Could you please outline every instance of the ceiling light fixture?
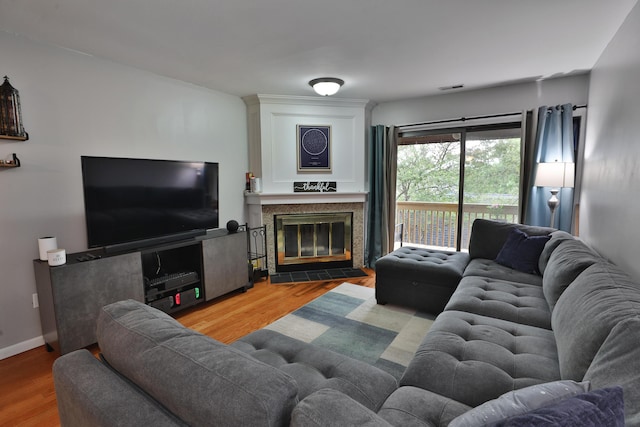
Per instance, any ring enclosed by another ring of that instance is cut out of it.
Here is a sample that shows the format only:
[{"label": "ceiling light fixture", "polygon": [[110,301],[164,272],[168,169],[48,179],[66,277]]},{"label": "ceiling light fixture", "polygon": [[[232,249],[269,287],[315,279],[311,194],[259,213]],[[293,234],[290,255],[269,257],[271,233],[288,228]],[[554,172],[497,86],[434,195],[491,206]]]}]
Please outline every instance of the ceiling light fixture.
[{"label": "ceiling light fixture", "polygon": [[340,88],[344,83],[342,79],[327,77],[317,78],[310,81],[309,84],[314,90],[318,94],[322,96],[329,96],[337,93]]}]

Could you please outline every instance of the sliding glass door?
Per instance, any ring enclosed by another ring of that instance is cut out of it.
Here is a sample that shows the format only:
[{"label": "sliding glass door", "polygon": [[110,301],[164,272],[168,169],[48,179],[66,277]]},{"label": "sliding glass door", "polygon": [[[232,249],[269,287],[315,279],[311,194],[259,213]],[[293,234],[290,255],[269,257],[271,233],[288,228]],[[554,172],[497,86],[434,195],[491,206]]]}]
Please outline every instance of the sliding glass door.
[{"label": "sliding glass door", "polygon": [[468,249],[468,239],[473,221],[477,218],[495,219],[515,223],[519,222],[518,212],[519,212],[521,168],[521,133],[520,128],[508,128],[472,131],[466,133],[465,149],[464,180],[460,183],[463,192],[462,217],[461,225],[462,231],[460,249]]},{"label": "sliding glass door", "polygon": [[423,132],[412,135],[402,135],[398,138],[396,222],[403,224],[403,240],[406,244],[466,251],[472,222],[477,218],[489,218],[518,223],[518,214],[521,161],[521,138],[520,123],[510,125],[458,128],[435,132]]},{"label": "sliding glass door", "polygon": [[397,156],[396,223],[402,223],[404,230],[403,241],[411,244],[455,248],[457,236],[457,223],[460,195],[460,174],[461,134],[446,133],[423,136],[399,142]]}]

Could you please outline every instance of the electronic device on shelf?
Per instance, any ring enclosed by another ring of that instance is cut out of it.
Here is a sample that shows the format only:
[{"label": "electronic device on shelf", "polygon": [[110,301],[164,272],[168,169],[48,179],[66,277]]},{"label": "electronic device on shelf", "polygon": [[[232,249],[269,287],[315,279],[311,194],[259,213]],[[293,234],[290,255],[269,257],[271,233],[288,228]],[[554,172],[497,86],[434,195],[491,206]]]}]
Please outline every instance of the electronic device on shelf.
[{"label": "electronic device on shelf", "polygon": [[131,250],[174,241],[191,239],[219,226],[219,190],[218,163],[202,162],[81,156],[88,247],[92,248],[103,247],[107,253]]},{"label": "electronic device on shelf", "polygon": [[170,289],[192,283],[199,281],[198,273],[193,271],[187,272],[181,272],[160,276],[149,280],[147,286],[150,288],[159,287],[161,286],[165,289]]}]

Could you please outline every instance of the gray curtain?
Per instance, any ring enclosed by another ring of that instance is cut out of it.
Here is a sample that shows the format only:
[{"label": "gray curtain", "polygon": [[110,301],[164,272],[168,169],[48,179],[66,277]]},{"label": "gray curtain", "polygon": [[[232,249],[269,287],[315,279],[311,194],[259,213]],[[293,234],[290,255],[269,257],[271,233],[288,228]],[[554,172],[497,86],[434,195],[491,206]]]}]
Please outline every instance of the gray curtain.
[{"label": "gray curtain", "polygon": [[365,238],[365,266],[374,268],[376,260],[392,250],[393,242],[395,214],[396,180],[396,147],[395,128],[378,125],[371,127],[369,136],[368,149],[368,178],[369,186],[366,237]]},{"label": "gray curtain", "polygon": [[[560,106],[550,107],[545,106],[539,107],[535,142],[533,154],[533,166],[531,172],[528,176],[525,223],[530,225],[549,226],[551,214],[547,202],[550,196],[549,188],[534,186],[537,164],[544,162],[575,162],[575,145],[573,129],[573,109],[571,104],[565,104]],[[554,227],[571,233],[573,217],[573,188],[562,188],[558,194],[560,203],[556,211]]]}]

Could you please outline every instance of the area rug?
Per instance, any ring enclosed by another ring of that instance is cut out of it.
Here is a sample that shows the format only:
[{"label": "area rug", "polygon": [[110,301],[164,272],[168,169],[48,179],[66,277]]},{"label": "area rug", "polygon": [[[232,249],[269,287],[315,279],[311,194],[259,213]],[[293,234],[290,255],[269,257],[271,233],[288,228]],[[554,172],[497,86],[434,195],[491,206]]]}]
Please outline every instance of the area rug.
[{"label": "area rug", "polygon": [[337,268],[335,269],[329,269],[293,272],[277,273],[270,275],[270,283],[275,284],[324,280],[329,280],[344,279],[352,277],[364,277],[368,274],[359,268]]},{"label": "area rug", "polygon": [[290,314],[265,327],[294,338],[320,346],[379,367],[399,379],[428,330],[433,322],[434,316],[413,310],[391,305],[377,305],[373,289],[348,283],[344,283]]}]

